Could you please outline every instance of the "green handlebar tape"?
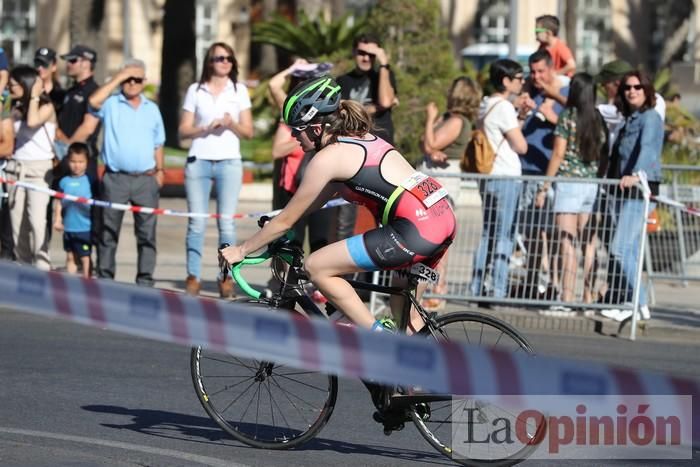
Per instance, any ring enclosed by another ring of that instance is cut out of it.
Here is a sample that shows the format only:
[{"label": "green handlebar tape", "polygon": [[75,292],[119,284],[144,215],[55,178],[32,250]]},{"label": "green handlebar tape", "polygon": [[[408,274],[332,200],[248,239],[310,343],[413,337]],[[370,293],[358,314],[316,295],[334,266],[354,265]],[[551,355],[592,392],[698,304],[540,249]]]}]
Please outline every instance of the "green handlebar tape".
[{"label": "green handlebar tape", "polygon": [[231,273],[234,279],[241,289],[248,295],[254,299],[259,299],[262,293],[256,290],[249,285],[241,275],[241,268],[245,265],[253,265],[263,263],[271,257],[268,253],[265,253],[257,257],[246,258],[242,261],[231,267]]}]

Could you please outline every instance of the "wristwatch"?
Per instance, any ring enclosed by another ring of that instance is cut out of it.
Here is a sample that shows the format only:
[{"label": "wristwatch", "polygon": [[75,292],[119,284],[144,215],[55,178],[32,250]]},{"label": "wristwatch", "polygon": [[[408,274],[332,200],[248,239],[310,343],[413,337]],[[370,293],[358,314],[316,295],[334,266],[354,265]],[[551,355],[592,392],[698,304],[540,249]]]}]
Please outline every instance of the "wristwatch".
[{"label": "wristwatch", "polygon": [[379,65],[379,68],[386,68],[388,70],[392,69],[391,68],[389,64],[383,64]]}]

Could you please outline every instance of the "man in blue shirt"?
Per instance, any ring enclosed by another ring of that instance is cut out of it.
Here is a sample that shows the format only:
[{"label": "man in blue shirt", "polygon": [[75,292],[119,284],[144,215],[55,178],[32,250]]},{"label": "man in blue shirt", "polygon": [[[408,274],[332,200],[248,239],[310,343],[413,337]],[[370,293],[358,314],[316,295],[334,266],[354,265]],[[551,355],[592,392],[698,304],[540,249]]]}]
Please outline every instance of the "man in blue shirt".
[{"label": "man in blue shirt", "polygon": [[[101,155],[105,166],[105,172],[102,182],[102,196],[104,200],[119,203],[127,203],[147,207],[158,207],[159,190],[163,183],[164,154],[163,149],[165,138],[164,126],[158,106],[143,95],[145,79],[145,65],[141,60],[129,59],[111,81],[98,88],[88,100],[93,113],[86,116],[74,139],[90,135],[101,121],[105,130]],[[137,284],[151,286],[156,262],[156,216],[152,214],[134,213],[138,258]],[[103,209],[103,226],[98,243],[98,256],[97,275],[103,278],[114,278],[116,266],[115,257],[124,211]]]},{"label": "man in blue shirt", "polygon": [[[555,73],[552,58],[547,50],[541,50],[532,54],[528,60],[530,71],[528,83],[528,98],[524,99],[525,104],[521,108],[521,116],[524,120],[522,131],[528,145],[528,151],[521,159],[523,175],[543,176],[546,172],[553,148],[554,134],[559,114],[563,110],[568,94],[568,87],[564,86],[562,78]],[[525,182],[523,186],[523,192],[520,199],[521,206],[520,225],[519,231],[524,236],[525,244],[528,254],[527,278],[524,293],[525,298],[547,298],[540,296],[547,292],[549,284],[552,280],[550,269],[550,251],[547,239],[554,226],[550,202],[543,209],[537,208],[534,203],[538,191],[542,185],[540,182]]]}]

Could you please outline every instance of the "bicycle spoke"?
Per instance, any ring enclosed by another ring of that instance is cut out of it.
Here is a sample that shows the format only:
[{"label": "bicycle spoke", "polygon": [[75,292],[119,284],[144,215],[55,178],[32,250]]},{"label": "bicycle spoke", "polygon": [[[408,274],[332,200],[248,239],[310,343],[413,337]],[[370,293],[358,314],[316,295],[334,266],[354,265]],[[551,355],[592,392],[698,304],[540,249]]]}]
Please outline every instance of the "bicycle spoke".
[{"label": "bicycle spoke", "polygon": [[314,408],[312,409],[316,409],[315,405],[314,405],[310,403],[300,396],[298,395],[294,392],[288,389],[283,389],[281,385],[279,384],[275,378],[272,378],[278,388],[288,394],[294,397],[308,406]]},{"label": "bicycle spoke", "polygon": [[254,380],[248,387],[246,387],[244,391],[237,397],[226,406],[221,412],[222,414],[224,413],[234,404],[255,384]]},{"label": "bicycle spoke", "polygon": [[240,361],[237,357],[232,357],[237,363],[237,364],[231,361],[224,360],[220,358],[216,358],[208,356],[204,356],[204,359],[214,361],[228,365],[235,365],[240,366],[246,368],[254,373],[256,371],[254,367],[249,366]]},{"label": "bicycle spoke", "polygon": [[[216,391],[209,393],[209,396],[212,397],[217,395],[225,391],[228,391],[244,383],[249,380],[250,380],[254,379],[251,377],[247,377],[246,380],[240,381],[232,385],[226,385],[222,388],[217,391]],[[254,380],[251,384],[251,387],[253,383],[254,385]]]},{"label": "bicycle spoke", "polygon": [[501,337],[505,334],[503,333],[505,332],[501,331],[498,337],[498,338],[492,348],[496,348],[496,347],[500,341]]},{"label": "bicycle spoke", "polygon": [[277,408],[284,422],[289,430],[293,430],[292,429],[281,408],[277,402],[276,399],[272,398],[272,392],[270,386],[270,379],[268,379],[267,384],[268,393],[270,394],[270,398],[271,400]]},{"label": "bicycle spoke", "polygon": [[327,388],[320,387],[312,385],[313,384],[303,382],[298,380],[294,378],[290,378],[285,375],[281,375],[275,374],[275,376],[279,376],[290,381],[303,385],[310,388],[315,389],[322,392],[327,391]]},{"label": "bicycle spoke", "polygon": [[467,341],[468,344],[471,344],[471,342],[469,338],[467,328],[464,322],[462,322],[462,326],[464,331],[465,337]]},{"label": "bicycle spoke", "polygon": [[277,381],[273,379],[273,381],[275,384],[282,392],[289,402],[296,410],[303,419],[305,423],[310,426],[312,424],[308,420],[303,411],[293,402],[289,396],[291,395],[308,405],[312,407],[313,406],[299,397],[292,393],[282,388]]},{"label": "bicycle spoke", "polygon": [[260,384],[259,384],[250,400],[247,405],[245,410],[241,416],[239,420],[240,423],[243,423],[243,419],[247,413],[254,400],[260,389]]}]

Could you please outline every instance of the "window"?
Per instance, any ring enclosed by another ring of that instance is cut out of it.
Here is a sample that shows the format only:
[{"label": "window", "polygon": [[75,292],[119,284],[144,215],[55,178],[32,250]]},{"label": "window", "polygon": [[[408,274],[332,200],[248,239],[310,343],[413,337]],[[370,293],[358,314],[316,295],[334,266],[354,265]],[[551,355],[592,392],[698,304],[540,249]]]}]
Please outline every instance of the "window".
[{"label": "window", "polygon": [[216,40],[218,29],[218,21],[217,0],[196,0],[196,19],[195,26],[197,66],[197,76],[201,75],[201,68],[208,49]]},{"label": "window", "polygon": [[11,63],[31,63],[33,57],[35,45],[34,40],[36,12],[35,11],[35,0],[0,0],[0,38],[2,47]]},{"label": "window", "polygon": [[504,43],[508,42],[510,33],[509,16],[509,0],[490,0],[488,1],[480,0],[478,9],[476,15],[476,25],[475,34],[477,42],[482,43]]},{"label": "window", "polygon": [[598,71],[602,64],[613,58],[613,39],[611,21],[612,13],[609,0],[586,0],[583,4],[579,3],[579,7],[577,13],[576,26],[577,46],[575,52],[575,56],[577,63],[577,69],[581,71],[585,70],[593,73]]}]

